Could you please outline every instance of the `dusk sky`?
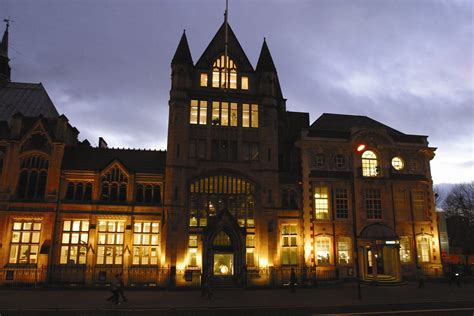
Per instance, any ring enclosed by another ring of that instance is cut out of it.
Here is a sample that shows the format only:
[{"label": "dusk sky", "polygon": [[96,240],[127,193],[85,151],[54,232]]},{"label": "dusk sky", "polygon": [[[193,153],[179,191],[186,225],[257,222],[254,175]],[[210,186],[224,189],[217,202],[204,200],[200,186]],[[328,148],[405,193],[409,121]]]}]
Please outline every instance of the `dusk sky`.
[{"label": "dusk sky", "polygon": [[[310,112],[311,123],[323,113],[366,115],[405,133],[429,136],[430,146],[438,148],[431,165],[434,183],[473,181],[474,177],[474,40],[473,1],[442,0],[376,0],[366,1],[330,0],[324,1],[306,0],[229,0],[229,22],[254,68],[265,36],[276,66],[283,93],[290,111]],[[10,52],[13,82],[42,82],[59,111],[68,117],[71,124],[80,130],[80,139],[86,138],[95,146],[101,135],[111,147],[166,149],[171,60],[182,33],[185,28],[194,62],[198,59],[222,23],[226,0],[146,0],[89,0],[85,1],[47,0],[0,0],[0,15],[14,20],[10,28]]]}]

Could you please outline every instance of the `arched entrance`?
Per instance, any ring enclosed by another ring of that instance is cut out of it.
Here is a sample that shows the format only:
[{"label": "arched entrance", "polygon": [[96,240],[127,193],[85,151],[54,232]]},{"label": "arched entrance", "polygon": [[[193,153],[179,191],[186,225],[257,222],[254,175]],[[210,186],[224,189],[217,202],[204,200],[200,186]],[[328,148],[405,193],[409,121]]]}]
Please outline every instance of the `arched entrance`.
[{"label": "arched entrance", "polygon": [[376,223],[367,226],[361,231],[358,242],[359,246],[360,274],[363,280],[368,281],[375,281],[380,283],[389,282],[397,282],[401,281],[401,268],[399,254],[399,238],[393,230],[389,227],[380,223]]}]

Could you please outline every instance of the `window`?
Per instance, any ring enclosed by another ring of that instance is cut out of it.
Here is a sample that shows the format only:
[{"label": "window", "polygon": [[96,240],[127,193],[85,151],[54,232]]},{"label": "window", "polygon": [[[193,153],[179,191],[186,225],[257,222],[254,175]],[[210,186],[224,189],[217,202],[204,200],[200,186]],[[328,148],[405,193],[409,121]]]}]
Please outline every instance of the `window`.
[{"label": "window", "polygon": [[253,267],[255,264],[255,235],[247,235],[246,238],[246,265],[249,267]]},{"label": "window", "polygon": [[256,104],[252,104],[251,107],[251,127],[254,128],[258,128],[259,124],[258,123],[258,105]]},{"label": "window", "polygon": [[215,126],[228,126],[229,124],[229,103],[227,102],[221,102],[213,101],[212,104],[212,125]]},{"label": "window", "polygon": [[189,235],[188,248],[189,246],[188,253],[188,265],[192,267],[198,266],[197,265],[197,254],[198,240],[198,236],[196,235]]},{"label": "window", "polygon": [[207,124],[207,101],[199,100],[191,100],[190,113],[190,124],[194,124],[205,125]]},{"label": "window", "polygon": [[158,265],[159,250],[158,252],[159,244],[159,222],[134,222],[133,239],[133,252],[132,264],[137,265]]},{"label": "window", "polygon": [[45,195],[47,176],[49,164],[47,159],[41,156],[37,155],[33,155],[21,159],[20,166],[20,173],[17,192],[17,197],[21,199],[42,199]]},{"label": "window", "polygon": [[343,168],[345,165],[345,156],[341,154],[336,154],[334,157],[334,162],[337,168]]},{"label": "window", "polygon": [[367,150],[362,155],[362,175],[365,177],[375,177],[379,175],[378,168],[379,170],[377,157],[376,155],[373,151]]},{"label": "window", "polygon": [[241,89],[244,90],[248,90],[249,88],[249,81],[247,76],[242,76],[241,79]]},{"label": "window", "polygon": [[86,264],[86,259],[88,244],[89,225],[89,221],[85,220],[64,220],[63,225],[61,243],[60,264]]},{"label": "window", "polygon": [[421,190],[413,190],[412,193],[412,207],[414,216],[414,220],[421,221],[426,219],[425,214],[425,209],[424,192]]},{"label": "window", "polygon": [[316,219],[324,220],[328,220],[329,218],[329,203],[328,188],[326,187],[316,187],[314,191],[314,199],[315,211]]},{"label": "window", "polygon": [[244,127],[248,127],[257,128],[259,127],[259,123],[258,121],[259,117],[258,110],[258,104],[248,104],[244,103],[243,105],[242,103],[242,126]]},{"label": "window", "polygon": [[237,103],[230,103],[230,126],[238,126],[238,108]]},{"label": "window", "polygon": [[38,255],[40,239],[41,226],[41,222],[27,221],[24,222],[20,221],[14,221],[12,229],[12,235],[10,247],[9,264],[36,264],[38,260]]},{"label": "window", "polygon": [[429,262],[430,260],[430,248],[431,238],[428,236],[418,236],[417,239],[417,245],[418,261],[421,262]]},{"label": "window", "polygon": [[151,203],[160,205],[161,203],[161,186],[158,184],[137,184],[136,193],[136,202]]},{"label": "window", "polygon": [[382,219],[382,213],[381,194],[379,189],[366,189],[365,192],[365,197],[367,216],[368,219]]},{"label": "window", "polygon": [[283,224],[282,227],[282,251],[281,249],[282,256],[281,265],[294,265],[298,264],[297,255],[297,226],[293,224]]},{"label": "window", "polygon": [[350,251],[351,253],[351,238],[347,237],[339,237],[337,241],[337,253],[338,259],[337,259],[339,264],[350,264],[351,260]]},{"label": "window", "polygon": [[127,194],[128,178],[121,170],[121,169],[115,166],[106,173],[102,175],[101,180],[101,201],[109,201],[113,202],[118,201],[124,202],[127,198]]},{"label": "window", "polygon": [[347,189],[335,189],[335,200],[336,214],[336,218],[340,218],[343,219],[348,218],[348,198]]},{"label": "window", "polygon": [[189,150],[188,155],[189,153],[189,158],[193,158],[204,159],[206,158],[206,140],[204,139],[190,139],[189,142]]},{"label": "window", "polygon": [[245,127],[250,127],[250,105],[248,104],[242,104],[242,126]]},{"label": "window", "polygon": [[258,143],[250,142],[243,142],[242,149],[243,160],[246,161],[258,161],[259,157],[259,145]]},{"label": "window", "polygon": [[236,141],[228,140],[212,140],[212,158],[213,160],[224,161],[236,161],[237,159],[237,143]]},{"label": "window", "polygon": [[411,245],[409,237],[405,236],[401,236],[403,237],[400,237],[400,261],[403,263],[407,263],[411,262]]},{"label": "window", "polygon": [[227,61],[224,55],[222,55],[213,63],[212,72],[212,87],[217,88],[224,88],[237,89],[237,68],[233,60],[227,56]]},{"label": "window", "polygon": [[200,76],[200,86],[203,87],[207,87],[208,83],[208,74],[206,73],[201,73]]},{"label": "window", "polygon": [[92,200],[92,183],[78,182],[68,182],[67,187],[66,195],[65,198],[66,200],[77,201],[88,201]]},{"label": "window", "polygon": [[325,162],[325,158],[324,154],[320,153],[319,153],[314,156],[314,164],[316,167],[320,167],[324,166]]},{"label": "window", "polygon": [[323,265],[330,264],[330,238],[328,237],[317,237],[316,242],[316,248],[317,264],[319,265]]},{"label": "window", "polygon": [[402,170],[404,168],[404,164],[403,160],[399,157],[393,157],[391,163],[393,168],[398,171],[398,170]]},{"label": "window", "polygon": [[99,220],[98,224],[97,259],[97,264],[113,264],[118,265],[122,264],[123,260],[123,250],[125,221]]}]

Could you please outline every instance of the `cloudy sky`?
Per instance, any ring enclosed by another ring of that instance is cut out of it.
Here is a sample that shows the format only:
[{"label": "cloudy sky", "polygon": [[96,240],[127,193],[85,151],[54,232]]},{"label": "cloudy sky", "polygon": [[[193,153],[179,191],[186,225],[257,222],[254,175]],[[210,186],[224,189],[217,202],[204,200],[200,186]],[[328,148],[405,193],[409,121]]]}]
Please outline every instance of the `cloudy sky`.
[{"label": "cloudy sky", "polygon": [[[289,110],[310,112],[312,122],[325,112],[366,115],[406,133],[429,135],[430,146],[439,147],[432,163],[434,183],[470,181],[474,179],[474,111],[473,2],[452,0],[326,0],[230,0],[229,21],[248,57],[255,67],[264,36],[272,53]],[[80,137],[96,145],[99,136],[104,136],[109,146],[166,149],[166,142],[171,60],[183,30],[186,32],[195,63],[223,21],[225,0],[0,0],[0,16],[14,19],[10,31],[12,81],[42,82],[59,110],[81,131]]]}]

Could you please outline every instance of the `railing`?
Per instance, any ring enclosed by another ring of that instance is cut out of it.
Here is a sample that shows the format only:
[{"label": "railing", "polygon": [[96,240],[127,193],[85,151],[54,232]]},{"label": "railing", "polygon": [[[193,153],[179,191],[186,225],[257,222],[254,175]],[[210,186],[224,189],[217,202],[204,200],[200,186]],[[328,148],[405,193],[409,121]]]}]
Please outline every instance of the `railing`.
[{"label": "railing", "polygon": [[[251,269],[247,271],[247,285],[251,286],[262,285],[279,287],[280,286],[289,284],[292,267],[267,267],[269,268]],[[331,281],[339,279],[335,269],[325,270],[313,268],[307,268],[293,267],[297,279],[297,283],[304,286],[310,286],[315,284],[320,281]]]}]

